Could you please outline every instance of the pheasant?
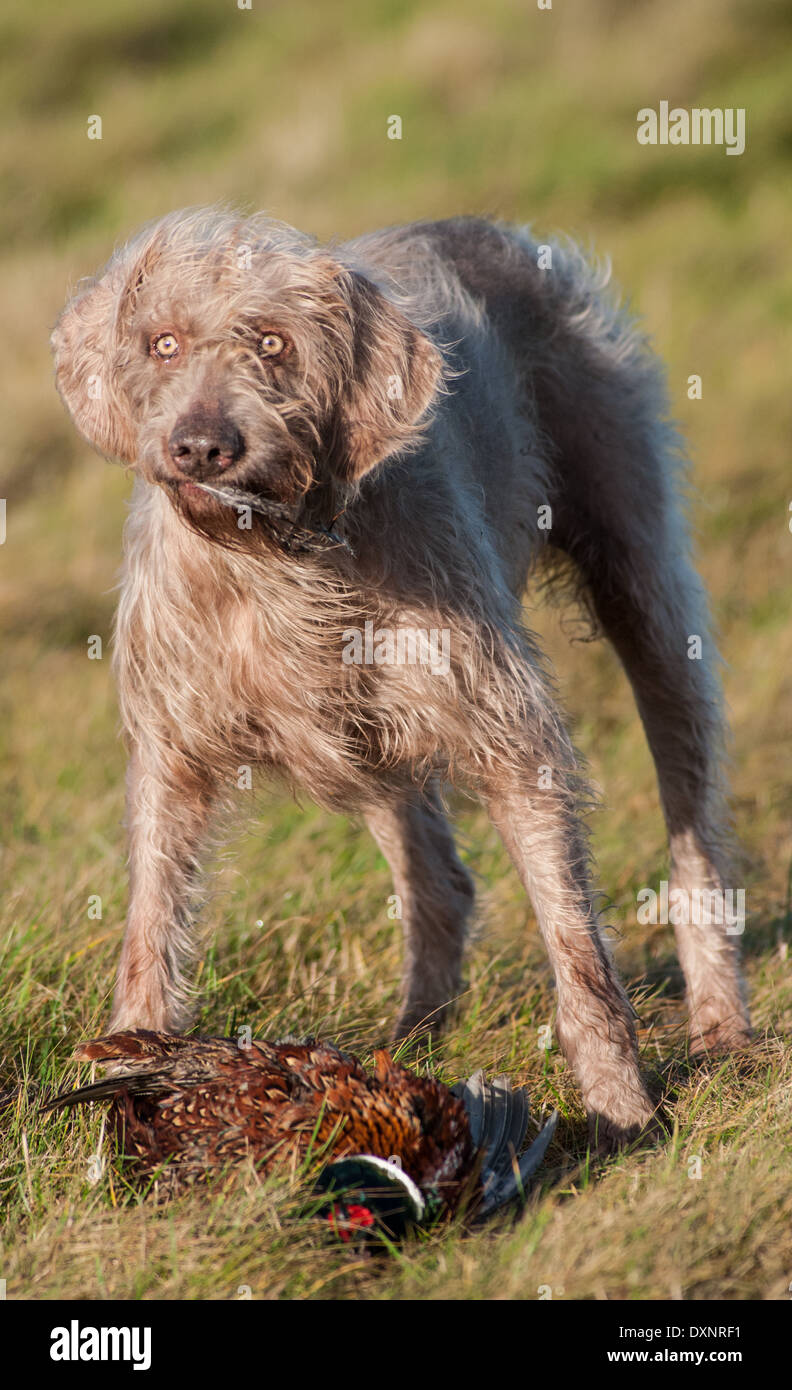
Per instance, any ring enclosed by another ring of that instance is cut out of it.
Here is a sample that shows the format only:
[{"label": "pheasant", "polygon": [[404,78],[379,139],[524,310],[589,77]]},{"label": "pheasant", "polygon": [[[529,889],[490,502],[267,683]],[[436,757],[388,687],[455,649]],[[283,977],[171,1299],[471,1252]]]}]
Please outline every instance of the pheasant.
[{"label": "pheasant", "polygon": [[397,1237],[411,1225],[467,1207],[482,1217],[520,1195],[543,1158],[555,1128],[555,1112],[526,1153],[517,1159],[529,1122],[528,1094],[501,1076],[488,1083],[481,1071],[452,1089],[398,1065],[385,1050],[376,1052],[374,1070],[368,1074],[357,1059],[329,1043],[312,1039],[240,1044],[237,1039],[182,1036],[140,1030],[121,1032],[79,1046],[75,1060],[110,1063],[113,1072],[103,1079],[49,1099],[44,1109],[109,1099],[120,1150],[136,1178],[162,1177],[173,1192],[218,1175],[243,1158],[251,1157],[261,1171],[268,1172],[279,1161],[315,1153],[330,1159],[316,1186],[331,1224],[345,1240],[353,1230],[375,1227]]}]

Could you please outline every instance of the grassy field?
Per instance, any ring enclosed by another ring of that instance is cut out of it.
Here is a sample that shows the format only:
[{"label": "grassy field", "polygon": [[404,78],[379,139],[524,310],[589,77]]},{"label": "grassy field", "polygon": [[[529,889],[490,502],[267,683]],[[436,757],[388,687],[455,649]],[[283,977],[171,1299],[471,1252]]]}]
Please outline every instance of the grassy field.
[{"label": "grassy field", "polygon": [[[659,7],[622,0],[575,0],[545,13],[515,0],[349,0],[341,7],[277,0],[248,12],[211,0],[27,3],[7,0],[0,35],[0,281],[4,311],[0,372],[5,397],[0,496],[7,498],[7,538],[0,550],[2,829],[0,931],[3,1079],[51,1085],[75,1076],[70,1049],[105,1024],[125,905],[122,761],[108,649],[128,478],[91,455],[73,431],[53,390],[46,336],[70,286],[136,224],[176,206],[225,198],[261,207],[324,238],[420,216],[482,211],[569,232],[607,253],[668,364],[674,409],[692,445],[698,555],[720,626],[733,731],[734,806],[749,906],[744,952],[757,1038],[749,1057],[694,1067],[687,1062],[680,980],[669,928],[636,925],[635,892],[667,874],[666,848],[651,764],[623,674],[603,645],[567,644],[558,611],[530,612],[554,660],[576,735],[604,799],[593,821],[601,884],[611,901],[617,960],[640,1014],[643,1062],[674,1121],[667,1146],[602,1162],[588,1158],[582,1105],[558,1051],[538,1047],[538,1030],[553,1019],[553,984],[531,912],[495,834],[477,808],[459,804],[460,842],[480,885],[480,923],[468,958],[467,989],[443,1042],[421,1061],[447,1081],[483,1065],[528,1083],[536,1106],[560,1107],[558,1135],[524,1217],[469,1236],[452,1224],[380,1263],[319,1242],[312,1225],[296,1221],[299,1185],[243,1174],[236,1190],[159,1204],[127,1192],[111,1164],[93,1186],[88,1181],[101,1115],[40,1118],[21,1092],[2,1117],[0,1274],[11,1298],[237,1298],[246,1286],[256,1298],[534,1299],[549,1286],[555,1298],[784,1299],[792,1285],[792,1103],[790,942],[792,634],[789,433],[792,16],[782,0],[671,0]],[[218,866],[218,889],[205,914],[209,950],[198,981],[200,1029],[219,1033],[249,1022],[256,1037],[314,1030],[369,1055],[394,1019],[400,946],[387,915],[388,871],[360,826],[293,803],[274,789]],[[668,98],[675,104],[747,108],[747,150],[737,159],[716,148],[644,148],[635,141],[636,110]],[[102,115],[103,140],[86,139],[88,116]],[[87,638],[103,636],[104,659],[87,660]],[[386,119],[401,114],[403,140],[386,139]],[[703,377],[702,400],[687,399],[690,374]],[[87,915],[91,894],[102,897],[102,919]]]}]

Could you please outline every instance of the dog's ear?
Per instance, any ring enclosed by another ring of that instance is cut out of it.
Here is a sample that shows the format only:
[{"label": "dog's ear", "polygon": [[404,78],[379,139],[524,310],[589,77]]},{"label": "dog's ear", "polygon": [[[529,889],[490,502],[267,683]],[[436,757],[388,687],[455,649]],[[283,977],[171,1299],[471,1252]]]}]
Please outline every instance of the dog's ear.
[{"label": "dog's ear", "polygon": [[135,345],[125,340],[125,325],[131,315],[139,290],[159,252],[156,239],[147,243],[141,253],[134,245],[118,253],[99,276],[68,303],[57,322],[51,337],[57,388],[78,429],[91,445],[107,457],[133,464],[137,454],[137,436],[129,404],[124,398],[120,383],[120,371]]},{"label": "dog's ear", "polygon": [[102,454],[129,463],[134,462],[137,444],[129,410],[119,399],[117,381],[113,370],[118,306],[123,287],[117,274],[109,271],[88,288],[76,295],[66,307],[57,322],[50,341],[55,358],[55,383],[65,406],[81,434]]},{"label": "dog's ear", "polygon": [[352,335],[351,362],[334,417],[330,455],[330,468],[342,481],[355,482],[388,456],[415,443],[420,436],[429,407],[437,395],[442,376],[443,358],[436,346],[363,275],[351,271],[344,277]]}]

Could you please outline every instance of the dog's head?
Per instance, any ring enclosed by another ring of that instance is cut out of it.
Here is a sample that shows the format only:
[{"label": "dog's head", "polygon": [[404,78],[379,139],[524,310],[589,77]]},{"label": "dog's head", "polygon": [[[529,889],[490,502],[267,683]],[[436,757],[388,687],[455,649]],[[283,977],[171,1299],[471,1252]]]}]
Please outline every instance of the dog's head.
[{"label": "dog's head", "polygon": [[414,445],[441,381],[442,356],[432,342],[379,287],[296,232],[261,217],[246,218],[210,209],[171,215],[139,234],[67,305],[52,335],[58,389],[79,430],[102,454],[136,467],[149,482],[164,485],[181,511],[203,514],[217,504],[194,484],[198,482],[251,492],[285,504],[298,503],[317,482],[328,479],[353,485],[386,457]]}]

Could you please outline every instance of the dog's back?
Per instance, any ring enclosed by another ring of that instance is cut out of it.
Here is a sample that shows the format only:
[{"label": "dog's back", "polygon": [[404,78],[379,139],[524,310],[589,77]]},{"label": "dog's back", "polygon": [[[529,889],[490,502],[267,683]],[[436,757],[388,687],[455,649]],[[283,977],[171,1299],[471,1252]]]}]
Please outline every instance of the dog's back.
[{"label": "dog's back", "polygon": [[404,300],[444,349],[449,367],[449,396],[438,408],[430,441],[458,474],[457,484],[484,498],[484,512],[514,592],[524,587],[532,558],[549,546],[551,561],[573,560],[583,587],[601,554],[638,517],[653,534],[678,527],[673,495],[683,450],[669,419],[663,369],[636,324],[609,287],[610,269],[589,262],[571,242],[539,242],[526,229],[468,217],[394,228],[359,239],[341,250],[403,293]]}]

